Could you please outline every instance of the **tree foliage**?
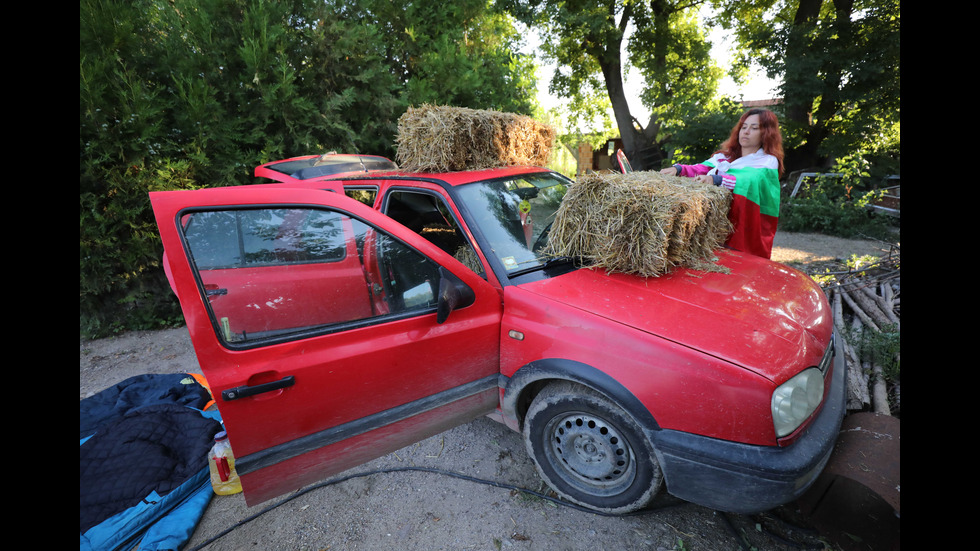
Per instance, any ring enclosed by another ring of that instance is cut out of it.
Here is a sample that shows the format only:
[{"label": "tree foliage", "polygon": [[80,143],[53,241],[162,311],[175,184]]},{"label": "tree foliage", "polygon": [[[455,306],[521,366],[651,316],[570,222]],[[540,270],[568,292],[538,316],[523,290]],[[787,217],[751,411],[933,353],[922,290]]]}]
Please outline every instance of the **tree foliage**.
[{"label": "tree foliage", "polygon": [[714,0],[719,10],[715,22],[733,30],[742,52],[742,64],[755,61],[766,70],[770,78],[778,79],[785,104],[783,122],[788,169],[820,166],[837,157],[859,154],[882,155],[897,149],[900,115],[900,2],[896,0],[765,0],[758,2]]},{"label": "tree foliage", "polygon": [[[681,157],[704,151],[707,143],[717,144],[726,137],[736,116],[731,103],[717,97],[717,86],[723,71],[711,62],[706,30],[715,27],[734,32],[736,58],[725,69],[738,82],[753,63],[763,67],[770,78],[779,81],[784,104],[778,109],[783,125],[787,170],[829,166],[835,158],[857,154],[870,157],[896,172],[900,139],[900,4],[898,0],[651,0],[507,0],[503,3],[521,20],[534,27],[544,35],[543,54],[559,67],[549,86],[552,93],[567,100],[567,106],[592,119],[597,109],[611,108],[633,166],[657,168],[636,158],[637,152],[654,144],[669,151],[682,147]],[[623,72],[630,67],[641,72],[644,84],[640,99],[653,115],[650,121],[635,121],[624,93]],[[695,125],[709,125],[696,131]]]},{"label": "tree foliage", "polygon": [[444,3],[418,2],[391,2],[387,0],[367,0],[362,2],[365,17],[377,22],[385,34],[386,57],[405,86],[405,101],[409,104],[437,103],[531,114],[536,103],[533,58],[516,54],[523,39],[517,32],[510,16],[485,0],[461,0]]},{"label": "tree foliage", "polygon": [[[584,109],[602,92],[608,99],[628,156],[636,168],[652,168],[653,159],[663,153],[655,150],[653,158],[641,156],[641,150],[657,149],[661,126],[684,120],[694,113],[710,108],[722,72],[711,60],[705,29],[696,19],[697,0],[652,0],[645,2],[626,0],[509,0],[504,3],[517,17],[543,34],[543,54],[557,64],[558,69],[550,84],[550,91],[561,97],[572,98],[573,104]],[[649,121],[636,121],[625,95],[624,70],[633,66],[643,75],[645,84],[640,100],[653,113]]]},{"label": "tree foliage", "polygon": [[178,308],[167,287],[160,262],[162,252],[147,195],[149,191],[251,183],[254,166],[278,158],[335,150],[393,156],[397,119],[411,103],[428,102],[531,113],[536,86],[530,61],[516,54],[518,39],[511,20],[485,0],[442,3],[358,0],[80,0],[80,322],[82,334],[98,335],[119,329],[151,326],[180,319]]},{"label": "tree foliage", "polygon": [[696,164],[702,162],[717,151],[724,140],[728,138],[733,126],[744,110],[740,104],[726,97],[706,103],[704,109],[692,109],[687,118],[664,125],[664,147],[670,157],[668,163]]}]

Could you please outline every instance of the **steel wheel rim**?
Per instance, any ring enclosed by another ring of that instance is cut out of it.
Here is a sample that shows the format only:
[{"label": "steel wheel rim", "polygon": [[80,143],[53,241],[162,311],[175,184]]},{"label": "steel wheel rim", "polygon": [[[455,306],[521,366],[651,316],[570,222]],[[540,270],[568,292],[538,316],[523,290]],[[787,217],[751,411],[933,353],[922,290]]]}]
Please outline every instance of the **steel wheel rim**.
[{"label": "steel wheel rim", "polygon": [[543,432],[549,441],[545,448],[551,463],[572,484],[584,488],[591,493],[601,495],[616,495],[632,484],[636,474],[635,457],[628,441],[617,428],[600,417],[578,412],[554,417]]}]

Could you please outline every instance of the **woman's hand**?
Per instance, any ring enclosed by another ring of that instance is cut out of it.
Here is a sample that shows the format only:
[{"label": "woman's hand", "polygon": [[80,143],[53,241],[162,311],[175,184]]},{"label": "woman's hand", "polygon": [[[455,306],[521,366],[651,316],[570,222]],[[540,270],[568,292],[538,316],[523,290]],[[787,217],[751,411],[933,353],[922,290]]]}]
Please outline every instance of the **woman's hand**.
[{"label": "woman's hand", "polygon": [[701,175],[694,178],[698,181],[698,182],[710,185],[714,185],[714,180],[713,176],[709,175]]},{"label": "woman's hand", "polygon": [[669,167],[661,170],[660,173],[666,175],[672,175],[676,176],[677,174],[677,169],[674,167]]}]

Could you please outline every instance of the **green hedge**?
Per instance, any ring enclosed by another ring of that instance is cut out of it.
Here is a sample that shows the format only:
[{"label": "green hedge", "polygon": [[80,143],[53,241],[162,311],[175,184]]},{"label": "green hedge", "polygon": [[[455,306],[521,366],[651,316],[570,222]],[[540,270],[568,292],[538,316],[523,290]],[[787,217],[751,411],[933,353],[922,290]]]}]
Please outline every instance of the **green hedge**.
[{"label": "green hedge", "polygon": [[[371,153],[393,157],[398,118],[413,101],[437,101],[469,107],[505,109],[530,114],[534,86],[533,67],[510,56],[515,36],[507,33],[507,20],[488,12],[488,0],[475,0],[400,8],[382,0],[80,0],[80,334],[91,338],[126,329],[149,328],[182,321],[160,265],[162,253],[147,194],[151,191],[246,184],[252,182],[254,166],[279,158],[328,151]],[[462,44],[465,37],[483,37],[454,52],[451,69],[446,59],[426,59],[417,52],[434,50],[430,44]],[[412,95],[418,81],[447,85],[427,87],[424,98]],[[450,70],[456,79],[432,77]]]}]

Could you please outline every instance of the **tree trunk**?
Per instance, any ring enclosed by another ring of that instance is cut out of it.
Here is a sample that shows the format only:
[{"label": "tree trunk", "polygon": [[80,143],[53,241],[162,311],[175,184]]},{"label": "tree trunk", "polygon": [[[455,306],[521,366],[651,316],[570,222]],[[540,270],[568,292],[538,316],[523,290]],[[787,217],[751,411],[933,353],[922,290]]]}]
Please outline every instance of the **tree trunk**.
[{"label": "tree trunk", "polygon": [[[641,133],[633,125],[634,118],[631,113],[625,92],[622,71],[622,62],[621,58],[622,40],[631,17],[633,8],[631,4],[627,4],[617,25],[620,32],[618,40],[613,40],[596,48],[594,54],[602,71],[606,88],[623,145],[624,150],[635,170],[646,170],[639,161],[636,154],[643,140]],[[610,11],[610,19],[615,17],[614,12]]]},{"label": "tree trunk", "polygon": [[[614,115],[627,155],[631,156],[637,149],[638,133],[633,125],[633,120],[625,93],[625,89],[622,78],[621,65],[617,48],[616,59],[612,60],[602,60],[600,63]],[[609,58],[613,55],[610,51]]]},{"label": "tree trunk", "polygon": [[787,63],[784,79],[785,102],[787,118],[796,124],[806,127],[811,123],[812,109],[818,93],[817,89],[813,86],[815,75],[807,60],[811,43],[809,35],[817,21],[823,0],[800,0],[786,45],[786,60],[795,60],[795,63]]},{"label": "tree trunk", "polygon": [[[823,0],[801,0],[794,19],[793,28],[788,41],[786,53],[787,59],[796,61],[786,64],[784,87],[787,119],[805,129],[805,138],[800,146],[786,153],[785,165],[787,171],[823,166],[827,160],[818,155],[819,148],[829,134],[828,123],[835,115],[839,107],[845,61],[835,55],[827,56],[823,59],[815,59],[810,51],[813,40],[809,35],[815,31]],[[845,44],[850,42],[853,33],[851,19],[854,0],[832,0],[836,15],[830,27],[838,42]],[[813,108],[819,97],[819,106],[814,113]]]}]

